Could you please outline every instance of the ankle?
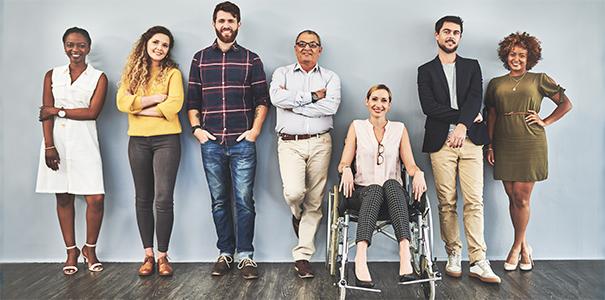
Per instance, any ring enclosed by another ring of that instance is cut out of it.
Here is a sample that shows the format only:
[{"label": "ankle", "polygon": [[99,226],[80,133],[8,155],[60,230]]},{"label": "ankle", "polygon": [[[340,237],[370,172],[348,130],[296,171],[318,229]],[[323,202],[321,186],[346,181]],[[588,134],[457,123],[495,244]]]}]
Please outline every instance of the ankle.
[{"label": "ankle", "polygon": [[168,256],[167,252],[158,252],[158,259],[163,258]]}]

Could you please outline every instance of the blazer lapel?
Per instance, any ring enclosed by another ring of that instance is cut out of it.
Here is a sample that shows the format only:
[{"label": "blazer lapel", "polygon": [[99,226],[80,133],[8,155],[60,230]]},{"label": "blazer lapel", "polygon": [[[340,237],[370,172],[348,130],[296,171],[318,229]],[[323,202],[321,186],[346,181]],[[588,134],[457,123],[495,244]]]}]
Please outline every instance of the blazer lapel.
[{"label": "blazer lapel", "polygon": [[441,89],[446,92],[445,93],[447,98],[445,99],[448,104],[451,102],[451,97],[449,93],[449,87],[447,81],[447,79],[444,72],[443,67],[440,61],[438,56],[434,59],[433,63],[435,70],[436,71],[441,85]]}]

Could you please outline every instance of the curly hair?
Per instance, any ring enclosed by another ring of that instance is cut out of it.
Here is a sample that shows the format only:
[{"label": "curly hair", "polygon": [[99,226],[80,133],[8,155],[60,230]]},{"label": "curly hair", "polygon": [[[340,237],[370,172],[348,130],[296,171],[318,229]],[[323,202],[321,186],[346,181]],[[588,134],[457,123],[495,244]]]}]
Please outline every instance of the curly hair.
[{"label": "curly hair", "polygon": [[170,41],[168,53],[160,63],[160,72],[156,78],[156,82],[162,82],[167,71],[178,66],[170,57],[170,51],[174,45],[174,39],[170,31],[166,28],[162,26],[155,26],[148,29],[135,43],[127,60],[123,73],[122,72],[121,84],[127,84],[129,93],[136,94],[139,90],[147,88],[150,83],[151,77],[151,73],[152,61],[147,52],[147,43],[154,35],[159,33],[167,35]]},{"label": "curly hair", "polygon": [[520,33],[521,32],[516,32],[510,34],[499,43],[498,55],[504,66],[507,70],[511,70],[508,64],[508,56],[511,50],[516,46],[520,47],[528,51],[526,70],[531,70],[542,58],[541,53],[542,49],[540,45],[540,41],[536,37],[532,36],[526,32]]}]

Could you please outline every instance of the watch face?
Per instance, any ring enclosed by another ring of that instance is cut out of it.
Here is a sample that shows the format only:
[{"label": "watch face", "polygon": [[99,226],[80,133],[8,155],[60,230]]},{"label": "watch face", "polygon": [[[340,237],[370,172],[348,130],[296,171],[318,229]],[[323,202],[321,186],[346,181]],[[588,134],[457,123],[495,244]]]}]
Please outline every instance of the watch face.
[{"label": "watch face", "polygon": [[59,110],[58,112],[58,116],[62,118],[65,117],[66,113],[64,110]]}]

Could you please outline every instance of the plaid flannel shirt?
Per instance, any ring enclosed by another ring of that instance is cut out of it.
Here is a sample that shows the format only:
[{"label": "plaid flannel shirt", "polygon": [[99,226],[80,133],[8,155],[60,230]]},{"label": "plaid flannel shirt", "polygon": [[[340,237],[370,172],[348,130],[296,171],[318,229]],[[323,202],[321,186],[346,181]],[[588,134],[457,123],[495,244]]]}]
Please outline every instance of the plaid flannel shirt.
[{"label": "plaid flannel shirt", "polygon": [[255,110],[258,105],[270,106],[267,84],[262,62],[258,55],[236,43],[226,52],[222,52],[216,41],[212,45],[196,53],[192,61],[189,76],[187,102],[187,110],[200,110],[200,120],[202,128],[214,135],[221,144],[232,145],[236,143],[237,137],[247,130],[251,129],[254,119]]}]

